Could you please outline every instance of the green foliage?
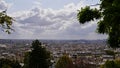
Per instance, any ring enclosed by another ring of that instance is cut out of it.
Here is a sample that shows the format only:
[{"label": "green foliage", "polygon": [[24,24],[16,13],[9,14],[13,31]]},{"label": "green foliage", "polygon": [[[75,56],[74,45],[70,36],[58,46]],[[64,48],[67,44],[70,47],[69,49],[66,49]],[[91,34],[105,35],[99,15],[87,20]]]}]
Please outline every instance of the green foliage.
[{"label": "green foliage", "polygon": [[0,68],[21,68],[21,66],[18,61],[12,61],[8,59],[0,59]]},{"label": "green foliage", "polygon": [[50,62],[51,56],[49,50],[48,52],[44,46],[42,46],[41,42],[37,41],[39,40],[34,40],[36,41],[33,41],[32,46],[32,51],[26,54],[26,56],[24,62],[25,65],[24,68],[49,68],[50,64]]},{"label": "green foliage", "polygon": [[120,68],[120,59],[116,59],[118,60],[115,60],[115,65],[116,63],[117,68]]},{"label": "green foliage", "polygon": [[115,68],[115,62],[113,61],[106,61],[104,67],[107,68]]},{"label": "green foliage", "polygon": [[29,58],[30,52],[26,52],[24,58],[24,64],[23,68],[29,68]]},{"label": "green foliage", "polygon": [[95,9],[90,9],[90,7],[88,6],[84,7],[86,8],[81,8],[81,12],[80,10],[77,16],[78,19],[81,24],[85,24],[83,23],[96,19],[100,18],[101,16],[100,17],[101,13],[100,14],[99,10]]},{"label": "green foliage", "polygon": [[6,11],[2,11],[4,12],[0,12],[0,27],[2,27],[2,30],[8,33],[9,35],[12,30],[13,32],[13,29],[11,28],[13,21],[14,21],[12,17],[8,16],[6,13]]},{"label": "green foliage", "polygon": [[115,56],[115,52],[110,50],[106,50],[106,54],[109,55]]},{"label": "green foliage", "polygon": [[55,68],[73,68],[73,63],[71,59],[71,57],[70,59],[67,55],[63,55],[65,56],[60,57],[55,66]]},{"label": "green foliage", "polygon": [[115,60],[117,61],[106,61],[105,64],[100,67],[101,68],[120,68],[120,60]]},{"label": "green foliage", "polygon": [[13,68],[9,65],[5,65],[5,64],[1,67],[4,68]]},{"label": "green foliage", "polygon": [[101,1],[100,4],[100,10],[94,9],[90,9],[90,7],[86,6],[88,7],[83,8],[79,11],[77,15],[78,20],[81,24],[85,24],[84,23],[92,20],[93,21],[95,19],[99,19],[97,30],[98,33],[106,34],[110,37],[108,37],[108,41],[109,45],[113,48],[120,47],[120,3],[119,5],[120,1],[120,0],[99,0]]}]

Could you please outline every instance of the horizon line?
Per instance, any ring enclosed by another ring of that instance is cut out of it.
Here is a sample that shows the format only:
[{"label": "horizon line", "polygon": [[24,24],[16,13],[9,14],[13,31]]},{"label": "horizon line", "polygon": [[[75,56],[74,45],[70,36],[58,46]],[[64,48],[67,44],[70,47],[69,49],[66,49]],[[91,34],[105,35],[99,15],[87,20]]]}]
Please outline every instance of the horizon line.
[{"label": "horizon line", "polygon": [[108,40],[106,39],[0,39],[1,40]]}]

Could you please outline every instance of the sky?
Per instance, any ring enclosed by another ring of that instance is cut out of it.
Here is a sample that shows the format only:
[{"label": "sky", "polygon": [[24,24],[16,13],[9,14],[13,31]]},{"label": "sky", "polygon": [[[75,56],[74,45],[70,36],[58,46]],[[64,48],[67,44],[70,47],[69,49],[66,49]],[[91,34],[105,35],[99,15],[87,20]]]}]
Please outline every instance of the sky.
[{"label": "sky", "polygon": [[[85,24],[84,25],[79,23],[77,19],[77,14],[81,7],[83,7],[99,3],[99,0],[0,0],[0,11],[7,9],[7,14],[13,17],[15,20],[13,23],[12,27],[15,31],[10,34],[8,34],[2,31],[0,31],[1,32],[0,37],[0,39],[46,39],[67,40],[73,40],[86,39],[91,40],[102,39],[106,39],[107,37],[106,35],[98,34],[95,32],[97,25],[97,20],[89,22],[88,22]],[[99,6],[92,6],[92,8],[99,8]]]}]

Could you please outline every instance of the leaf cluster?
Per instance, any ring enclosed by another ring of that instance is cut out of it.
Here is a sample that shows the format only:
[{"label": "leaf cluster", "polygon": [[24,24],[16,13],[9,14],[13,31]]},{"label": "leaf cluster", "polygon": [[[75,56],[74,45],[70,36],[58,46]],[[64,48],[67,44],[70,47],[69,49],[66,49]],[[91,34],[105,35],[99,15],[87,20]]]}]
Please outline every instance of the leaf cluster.
[{"label": "leaf cluster", "polygon": [[116,60],[114,61],[106,61],[105,64],[104,64],[99,68],[120,68],[120,60]]},{"label": "leaf cluster", "polygon": [[12,61],[8,59],[0,59],[0,68],[21,68],[21,66],[18,61]]},{"label": "leaf cluster", "polygon": [[109,55],[115,56],[116,53],[115,52],[110,50],[106,50],[106,54]]},{"label": "leaf cluster", "polygon": [[97,28],[97,32],[102,34],[106,34],[110,37],[108,37],[108,41],[109,45],[113,48],[120,47],[120,3],[119,5],[120,1],[120,0],[100,0],[101,2],[100,6],[100,10],[94,9],[90,9],[90,7],[86,6],[88,7],[83,8],[79,11],[77,15],[78,21],[82,24],[83,24],[89,21],[94,21],[94,19],[98,19],[100,20],[96,23],[98,24]]},{"label": "leaf cluster", "polygon": [[77,15],[77,17],[80,23],[83,24],[86,22],[96,19],[99,19],[101,16],[101,12],[100,14],[99,10],[95,9],[90,9],[90,7],[88,6],[84,7],[86,8],[81,8],[81,12],[80,9]]},{"label": "leaf cluster", "polygon": [[72,68],[73,64],[72,59],[71,61],[71,57],[70,59],[67,55],[62,55],[64,56],[60,57],[55,66],[55,68]]},{"label": "leaf cluster", "polygon": [[6,11],[2,11],[4,12],[0,12],[0,26],[2,30],[3,31],[7,32],[9,35],[11,31],[14,31],[11,26],[12,26],[12,24],[14,20],[14,19],[6,14]]}]

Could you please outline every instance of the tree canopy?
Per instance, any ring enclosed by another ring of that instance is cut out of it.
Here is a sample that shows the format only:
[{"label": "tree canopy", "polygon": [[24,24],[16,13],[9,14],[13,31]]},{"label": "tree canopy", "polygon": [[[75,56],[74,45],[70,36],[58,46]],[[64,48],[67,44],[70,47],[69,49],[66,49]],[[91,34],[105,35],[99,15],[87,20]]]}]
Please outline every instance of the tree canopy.
[{"label": "tree canopy", "polygon": [[68,55],[62,55],[64,56],[60,57],[55,66],[55,68],[73,68],[73,64],[72,59],[67,56]]},{"label": "tree canopy", "polygon": [[105,64],[104,64],[99,68],[120,68],[120,60],[116,60],[114,61],[106,61]]},{"label": "tree canopy", "polygon": [[22,68],[18,61],[12,61],[8,59],[0,59],[0,68]]},{"label": "tree canopy", "polygon": [[100,0],[100,9],[95,9],[97,8],[91,9],[90,6],[84,7],[86,8],[81,8],[81,11],[80,9],[77,15],[77,17],[80,23],[83,24],[89,21],[94,21],[96,19],[100,20],[98,21],[100,22],[97,22],[98,27],[97,28],[97,32],[102,34],[106,34],[110,37],[108,37],[108,41],[109,45],[113,48],[120,47],[120,3],[119,5],[120,1],[120,0]]},{"label": "tree canopy", "polygon": [[32,51],[27,53],[26,54],[25,60],[25,64],[24,68],[49,68],[50,64],[50,62],[51,56],[49,51],[47,51],[45,47],[41,45],[43,44],[37,40],[36,40],[32,42]]},{"label": "tree canopy", "polygon": [[0,26],[2,30],[3,31],[8,33],[9,35],[12,30],[13,32],[13,29],[11,27],[14,20],[13,18],[7,15],[6,11],[2,11],[1,13],[0,11]]}]

